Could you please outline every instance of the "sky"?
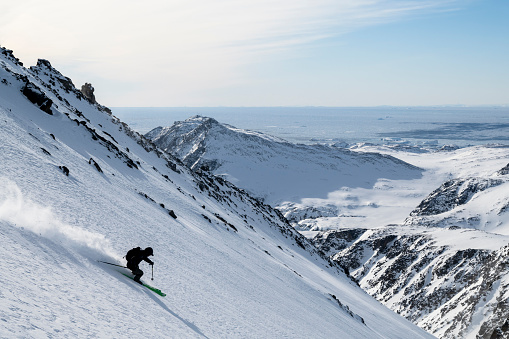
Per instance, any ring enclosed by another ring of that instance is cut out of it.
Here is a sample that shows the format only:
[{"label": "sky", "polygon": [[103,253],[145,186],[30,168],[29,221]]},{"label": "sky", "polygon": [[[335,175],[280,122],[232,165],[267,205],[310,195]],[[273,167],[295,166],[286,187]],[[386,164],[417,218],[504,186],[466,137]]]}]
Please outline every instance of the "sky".
[{"label": "sky", "polygon": [[47,60],[64,75],[70,77],[79,89],[86,81],[93,84],[98,102],[109,107],[292,106],[369,106],[390,105],[399,106],[442,105],[508,105],[509,99],[509,1],[505,0],[163,0],[134,1],[130,0],[89,0],[85,2],[72,0],[24,0],[14,1],[0,0],[0,45],[9,49],[27,66],[34,65],[39,58]]}]

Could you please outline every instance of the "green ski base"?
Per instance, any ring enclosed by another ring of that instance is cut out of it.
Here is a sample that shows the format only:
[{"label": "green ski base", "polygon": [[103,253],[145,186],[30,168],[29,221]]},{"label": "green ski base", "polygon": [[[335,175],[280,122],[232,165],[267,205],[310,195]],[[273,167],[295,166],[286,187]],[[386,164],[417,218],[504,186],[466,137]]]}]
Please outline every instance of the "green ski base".
[{"label": "green ski base", "polygon": [[[141,284],[154,292],[159,295],[165,298],[166,294],[162,292],[162,291],[149,285],[145,283],[143,283]],[[121,274],[122,274],[127,277],[133,280],[134,280],[134,278],[127,274],[121,272]]]}]

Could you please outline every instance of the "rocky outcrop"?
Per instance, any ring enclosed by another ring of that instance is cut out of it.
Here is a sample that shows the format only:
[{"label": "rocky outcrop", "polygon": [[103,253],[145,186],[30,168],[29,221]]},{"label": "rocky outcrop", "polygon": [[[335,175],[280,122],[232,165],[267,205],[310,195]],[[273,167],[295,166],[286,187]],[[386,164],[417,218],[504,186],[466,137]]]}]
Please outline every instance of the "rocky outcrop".
[{"label": "rocky outcrop", "polygon": [[62,75],[59,71],[54,68],[48,60],[42,59],[38,59],[36,66],[31,66],[29,69],[34,76],[38,77],[42,84],[44,84],[48,90],[52,91],[55,95],[59,96],[58,99],[68,103],[58,92],[60,87],[65,93],[72,93],[81,100],[82,95],[75,87],[71,79]]},{"label": "rocky outcrop", "polygon": [[509,173],[509,164],[506,165],[506,166],[501,169],[496,173],[499,175],[508,175]]},{"label": "rocky outcrop", "polygon": [[96,101],[94,93],[94,87],[89,83],[85,83],[81,88],[81,92],[88,101],[94,104]]},{"label": "rocky outcrop", "polygon": [[110,109],[97,103],[94,94],[93,95],[94,89],[91,84],[87,83],[82,87],[82,91],[78,90],[74,85],[71,79],[61,74],[58,70],[54,68],[48,60],[43,59],[39,59],[36,66],[31,66],[29,69],[30,73],[44,86],[46,90],[52,93],[57,99],[71,108],[70,102],[65,98],[67,94],[71,94],[79,100],[87,100],[90,104],[94,106],[99,110],[111,115],[112,113]]},{"label": "rocky outcrop", "polygon": [[7,59],[11,61],[15,64],[21,66],[23,66],[23,63],[17,58],[13,55],[13,51],[4,47],[1,47],[0,45],[0,53],[6,57]]},{"label": "rocky outcrop", "polygon": [[48,114],[52,115],[51,107],[53,103],[53,101],[47,97],[45,93],[40,90],[36,85],[31,82],[27,82],[22,91],[23,95],[34,104],[38,106],[42,111]]}]

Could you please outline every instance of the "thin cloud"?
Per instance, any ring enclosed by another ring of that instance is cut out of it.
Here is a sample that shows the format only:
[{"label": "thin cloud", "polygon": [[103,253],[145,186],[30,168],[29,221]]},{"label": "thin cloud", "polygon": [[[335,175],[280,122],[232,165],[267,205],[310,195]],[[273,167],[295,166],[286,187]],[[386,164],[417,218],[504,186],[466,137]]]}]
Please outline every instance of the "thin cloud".
[{"label": "thin cloud", "polygon": [[0,44],[13,49],[18,56],[32,63],[39,57],[46,58],[76,73],[78,77],[88,74],[89,78],[115,79],[143,86],[168,86],[167,90],[190,91],[194,88],[203,89],[215,86],[230,86],[241,80],[240,67],[269,58],[273,55],[301,47],[366,26],[383,23],[433,11],[450,10],[458,1],[320,0],[311,1],[305,0],[178,0],[154,0],[147,2],[120,0],[90,0],[86,2],[65,0],[50,0],[45,2],[35,1],[11,2],[6,8],[0,24]]}]

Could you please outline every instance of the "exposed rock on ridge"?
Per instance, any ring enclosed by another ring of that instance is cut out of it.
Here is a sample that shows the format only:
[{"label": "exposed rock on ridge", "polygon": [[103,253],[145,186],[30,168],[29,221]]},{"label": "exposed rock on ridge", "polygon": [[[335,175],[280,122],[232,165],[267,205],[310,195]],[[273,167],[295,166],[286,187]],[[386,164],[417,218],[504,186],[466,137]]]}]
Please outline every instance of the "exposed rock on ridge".
[{"label": "exposed rock on ridge", "polygon": [[92,103],[96,103],[96,101],[94,93],[94,87],[89,83],[85,83],[81,88],[81,93]]}]

